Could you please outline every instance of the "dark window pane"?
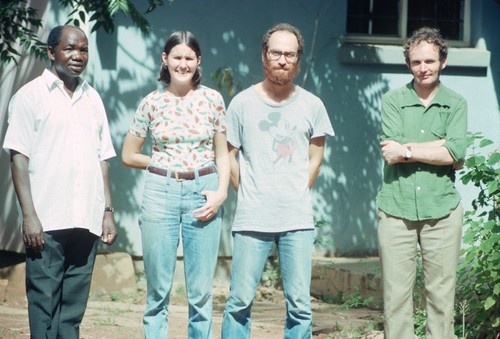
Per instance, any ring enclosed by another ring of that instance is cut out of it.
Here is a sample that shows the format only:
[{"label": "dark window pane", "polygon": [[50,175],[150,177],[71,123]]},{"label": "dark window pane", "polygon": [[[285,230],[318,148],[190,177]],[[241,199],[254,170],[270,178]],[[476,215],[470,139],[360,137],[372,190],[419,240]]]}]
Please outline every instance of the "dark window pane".
[{"label": "dark window pane", "polygon": [[372,35],[398,36],[399,8],[399,0],[348,0],[348,7],[347,25],[346,29],[347,33],[354,33]]},{"label": "dark window pane", "polygon": [[440,29],[442,34],[445,39],[455,40],[459,40],[463,39],[463,14],[464,0],[408,0],[408,23],[407,28],[409,36],[415,30],[421,27],[426,26],[432,27]]}]

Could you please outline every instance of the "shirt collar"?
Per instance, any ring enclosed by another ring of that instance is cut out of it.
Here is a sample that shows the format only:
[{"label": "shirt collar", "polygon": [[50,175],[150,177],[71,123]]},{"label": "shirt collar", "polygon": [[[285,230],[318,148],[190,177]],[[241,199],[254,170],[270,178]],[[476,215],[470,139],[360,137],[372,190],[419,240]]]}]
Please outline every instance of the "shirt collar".
[{"label": "shirt collar", "polygon": [[[403,95],[403,99],[401,102],[401,107],[416,106],[423,105],[415,91],[413,87],[413,79],[405,86],[406,88],[405,94]],[[435,96],[432,100],[431,105],[450,106],[450,99],[449,90],[441,83],[440,83],[438,91]]]},{"label": "shirt collar", "polygon": [[[46,68],[42,74],[42,77],[44,80],[49,90],[52,90],[56,88],[61,88],[62,91],[63,87],[63,81],[60,79],[49,70],[47,69]],[[77,78],[78,84],[76,90],[75,88],[75,93],[79,92],[80,91],[86,92],[88,88],[89,85],[87,81],[82,79],[79,77]]]}]

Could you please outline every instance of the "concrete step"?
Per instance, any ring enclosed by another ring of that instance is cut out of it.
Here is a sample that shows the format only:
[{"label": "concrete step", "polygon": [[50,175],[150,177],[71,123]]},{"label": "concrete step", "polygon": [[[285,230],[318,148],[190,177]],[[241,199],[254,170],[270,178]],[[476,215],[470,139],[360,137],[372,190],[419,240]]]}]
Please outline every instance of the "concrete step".
[{"label": "concrete step", "polygon": [[[311,285],[311,295],[317,298],[339,302],[346,295],[355,294],[363,298],[372,298],[375,304],[379,304],[382,297],[382,284],[380,278],[379,262],[377,258],[314,258]],[[91,287],[91,295],[107,295],[112,294],[131,295],[135,293],[137,289],[146,290],[143,261],[139,258],[132,258],[128,253],[115,252],[113,253],[101,253],[97,255]],[[0,251],[0,301],[10,298],[25,298],[25,270],[24,255],[16,255],[10,254],[4,255]],[[213,285],[228,286],[230,273],[231,258],[219,258]],[[173,283],[184,284],[184,264],[182,258],[178,259]],[[10,261],[11,265],[7,265],[6,261]]]}]

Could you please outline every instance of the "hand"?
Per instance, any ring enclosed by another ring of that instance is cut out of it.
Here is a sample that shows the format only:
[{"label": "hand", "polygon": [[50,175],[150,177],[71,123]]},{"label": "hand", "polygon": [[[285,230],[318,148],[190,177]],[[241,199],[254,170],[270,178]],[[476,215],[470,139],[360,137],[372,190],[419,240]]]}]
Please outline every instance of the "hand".
[{"label": "hand", "polygon": [[43,228],[40,221],[37,216],[31,217],[23,217],[23,227],[22,225],[23,232],[23,241],[26,248],[32,249],[36,253],[41,253],[44,249],[44,239]]},{"label": "hand", "polygon": [[204,191],[200,193],[206,197],[207,201],[203,206],[197,209],[193,210],[193,216],[198,220],[203,221],[207,221],[214,217],[217,213],[228,194],[224,194],[214,191]]},{"label": "hand", "polygon": [[102,230],[101,241],[107,245],[111,245],[115,240],[117,236],[116,226],[114,220],[114,213],[109,212],[105,212],[103,218]]},{"label": "hand", "polygon": [[404,159],[404,155],[406,148],[398,142],[390,140],[380,142],[381,149],[382,155],[387,164],[391,165],[400,162]]}]

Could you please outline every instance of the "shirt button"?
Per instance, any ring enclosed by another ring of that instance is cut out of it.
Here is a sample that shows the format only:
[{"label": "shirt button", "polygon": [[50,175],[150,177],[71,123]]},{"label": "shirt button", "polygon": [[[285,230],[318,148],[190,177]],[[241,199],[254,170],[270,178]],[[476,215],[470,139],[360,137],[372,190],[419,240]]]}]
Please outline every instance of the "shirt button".
[{"label": "shirt button", "polygon": [[421,167],[417,167],[417,170],[420,171],[421,171]]},{"label": "shirt button", "polygon": [[425,132],[422,128],[420,131],[422,134],[425,133]]},{"label": "shirt button", "polygon": [[417,186],[416,189],[418,191],[420,191],[421,187],[419,186]]}]

